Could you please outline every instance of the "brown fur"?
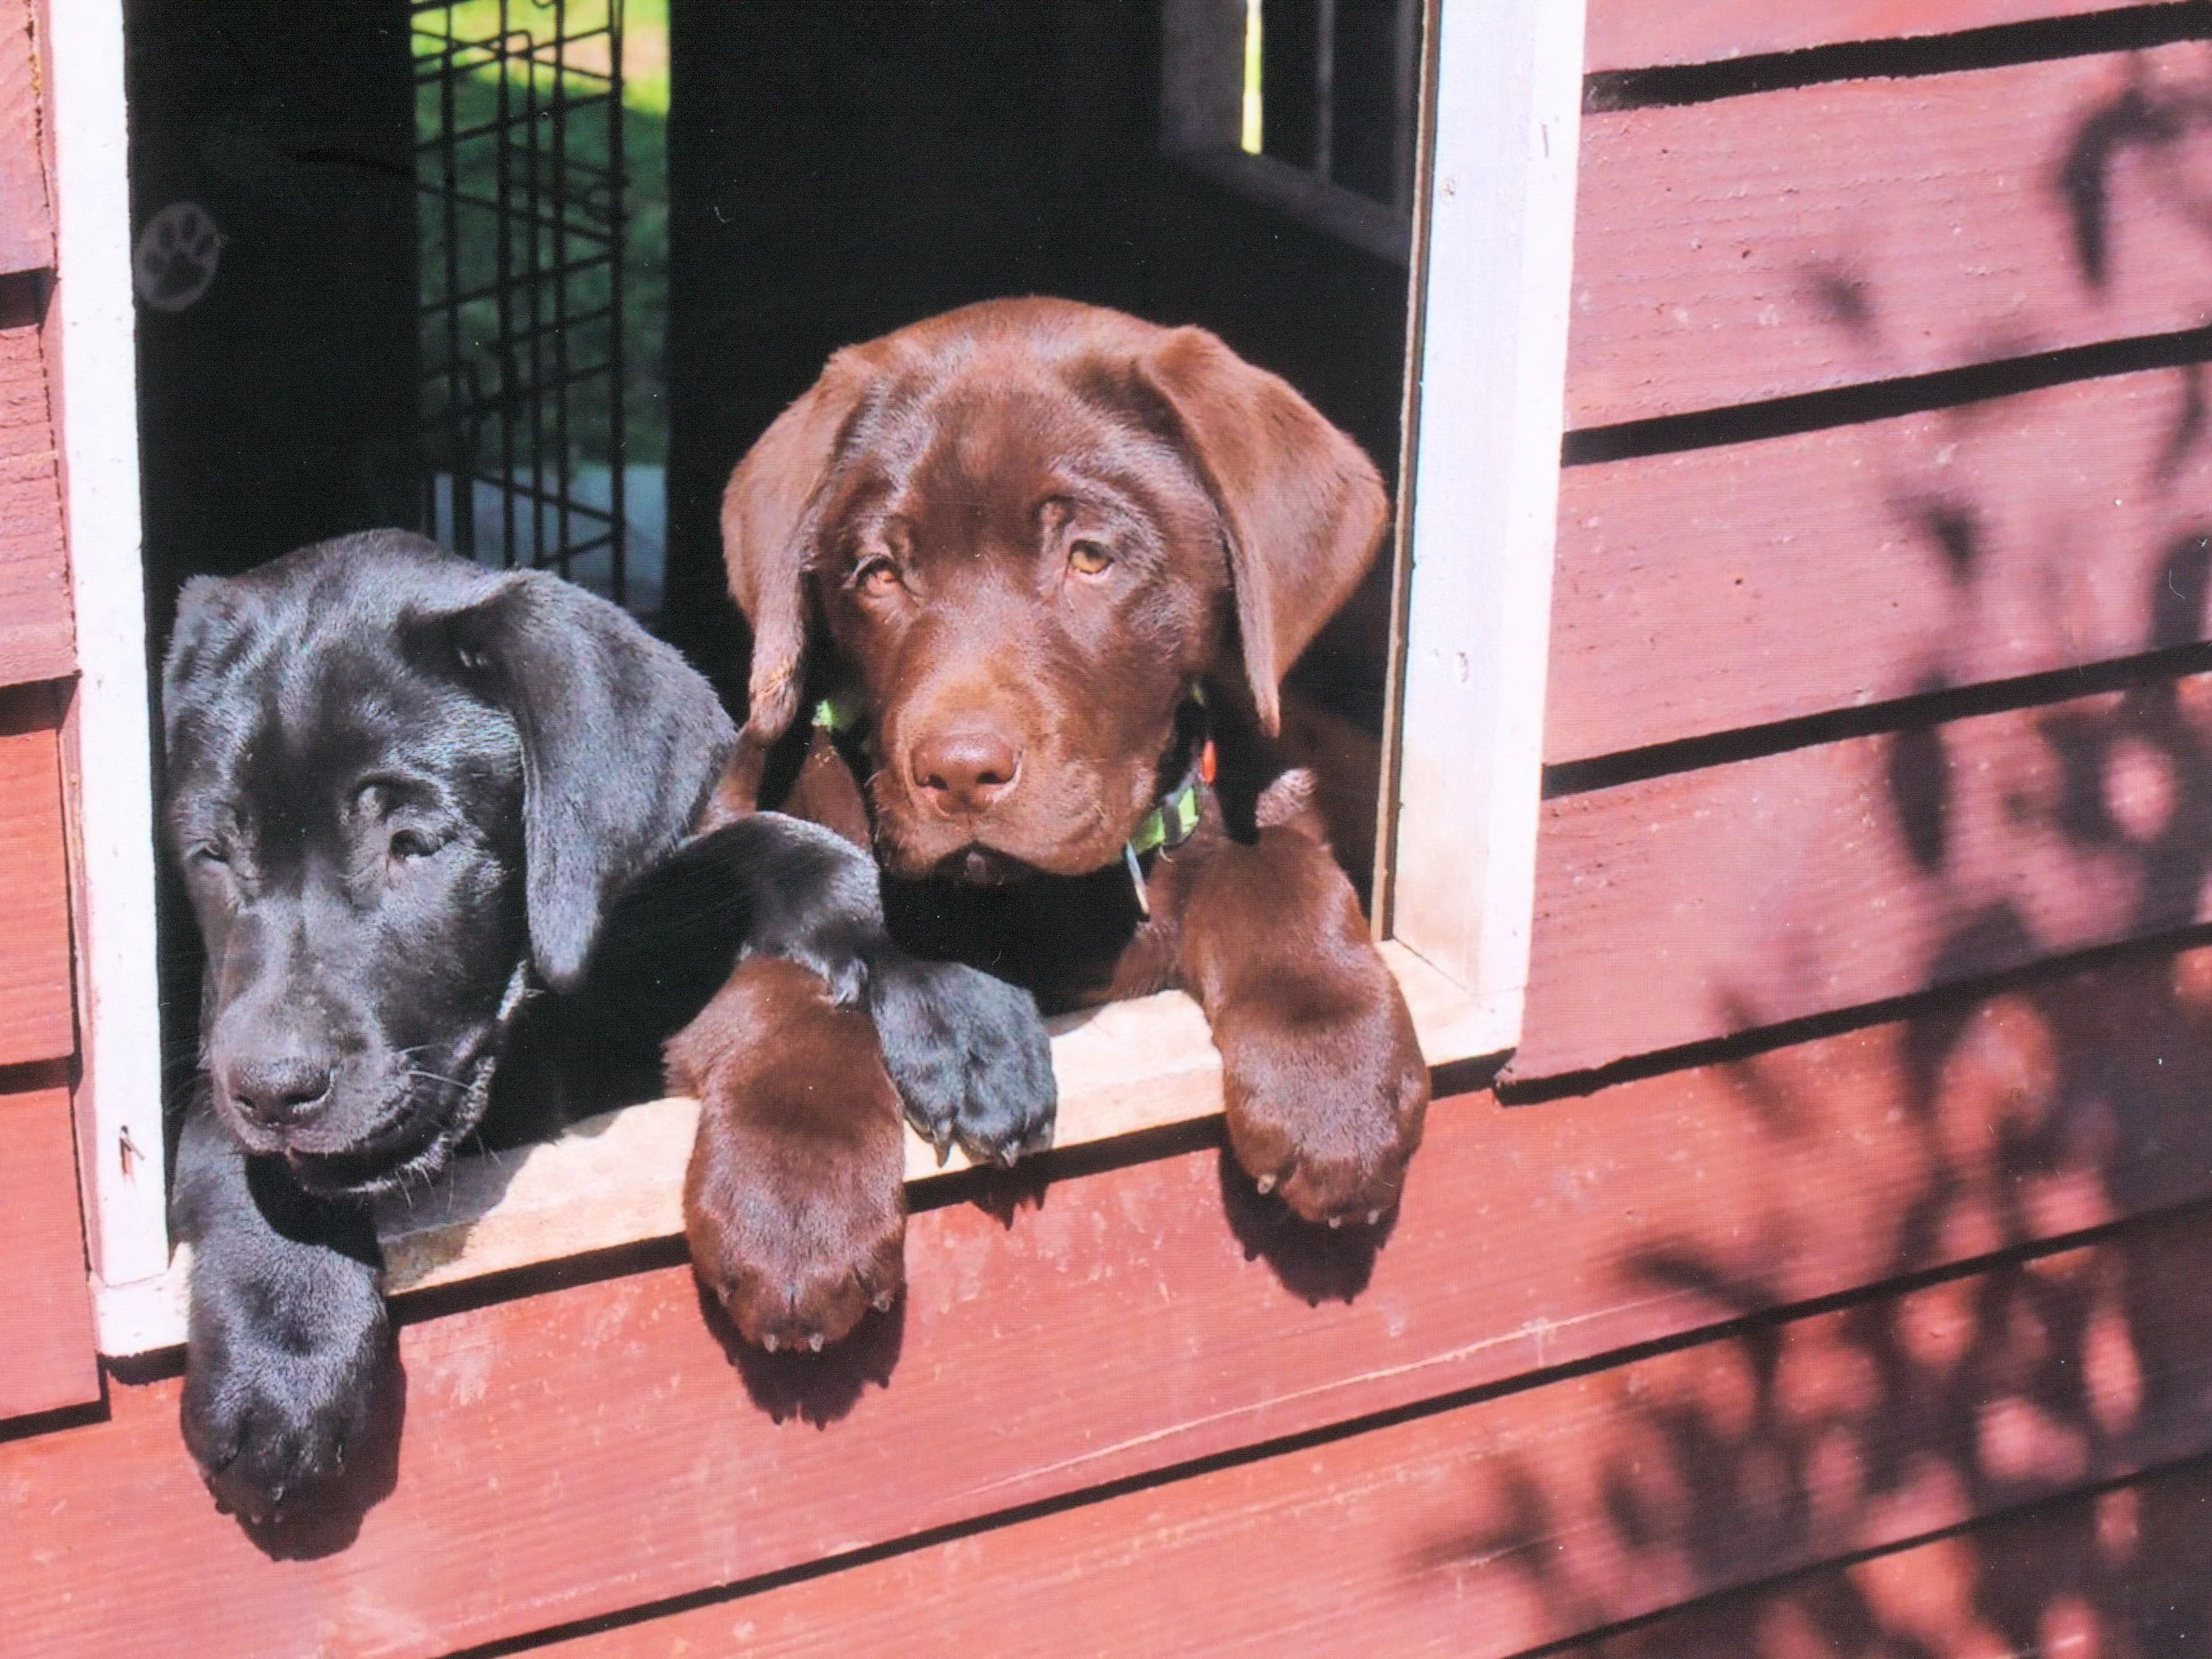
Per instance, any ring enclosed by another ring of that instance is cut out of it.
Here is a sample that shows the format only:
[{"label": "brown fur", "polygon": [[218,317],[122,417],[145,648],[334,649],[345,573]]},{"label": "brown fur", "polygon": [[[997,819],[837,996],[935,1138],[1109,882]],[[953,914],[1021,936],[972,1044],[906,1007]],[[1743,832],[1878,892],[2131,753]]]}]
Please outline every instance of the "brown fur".
[{"label": "brown fur", "polygon": [[701,1101],[701,1121],[685,1179],[685,1219],[695,1270],[747,1340],[769,1346],[813,1347],[843,1337],[873,1304],[886,1308],[903,1283],[902,1108],[867,1016],[833,1004],[817,976],[787,959],[761,957],[744,962],[701,1014],[667,1046],[669,1085]]},{"label": "brown fur", "polygon": [[[1225,1062],[1230,1139],[1246,1170],[1310,1220],[1366,1219],[1391,1205],[1419,1134],[1429,1087],[1409,1017],[1294,776],[1247,802],[1257,838],[1234,839],[1216,799],[1193,839],[1152,859],[1143,918],[1120,871],[1123,845],[1187,758],[1177,711],[1205,681],[1217,725],[1239,709],[1265,733],[1278,728],[1279,680],[1371,563],[1387,518],[1388,500],[1367,458],[1281,380],[1239,360],[1213,336],[1064,301],[1026,299],[968,307],[842,352],[737,466],[725,499],[723,527],[732,590],[755,628],[750,718],[725,794],[748,796],[811,685],[857,693],[867,708],[865,780],[833,777],[818,737],[789,807],[851,832],[870,819],[878,859],[907,895],[886,900],[936,944],[1068,1004],[1182,985],[1203,1003]],[[826,635],[827,659],[809,664],[810,631]]]}]

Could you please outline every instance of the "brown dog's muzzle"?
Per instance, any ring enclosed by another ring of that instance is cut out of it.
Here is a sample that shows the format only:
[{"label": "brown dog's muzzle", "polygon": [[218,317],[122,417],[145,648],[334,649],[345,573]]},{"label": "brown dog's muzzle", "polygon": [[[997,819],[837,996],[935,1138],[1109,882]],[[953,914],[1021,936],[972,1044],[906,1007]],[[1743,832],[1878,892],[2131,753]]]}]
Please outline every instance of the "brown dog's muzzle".
[{"label": "brown dog's muzzle", "polygon": [[869,787],[877,815],[878,849],[886,865],[905,877],[938,875],[973,884],[998,885],[1036,871],[1080,874],[1111,859],[1122,833],[1109,829],[1130,810],[1112,788],[1101,798],[1102,770],[1084,755],[1070,754],[1068,676],[1033,637],[1036,620],[1017,605],[996,612],[988,595],[963,595],[956,613],[974,638],[953,638],[942,625],[915,630],[875,690],[884,717],[874,746],[878,770]]},{"label": "brown dog's muzzle", "polygon": [[877,773],[868,788],[876,811],[878,850],[886,866],[909,878],[938,875],[973,885],[998,886],[1035,871],[1078,876],[1113,860],[1132,821],[1150,805],[1150,766],[1104,767],[1068,751],[1063,727],[1018,687],[964,688],[947,697],[918,696],[894,709],[880,735]]},{"label": "brown dog's muzzle", "polygon": [[1020,781],[1023,751],[1005,726],[983,716],[971,716],[944,722],[924,734],[910,752],[908,766],[914,790],[934,811],[950,818],[974,819],[990,811],[1013,794]]}]

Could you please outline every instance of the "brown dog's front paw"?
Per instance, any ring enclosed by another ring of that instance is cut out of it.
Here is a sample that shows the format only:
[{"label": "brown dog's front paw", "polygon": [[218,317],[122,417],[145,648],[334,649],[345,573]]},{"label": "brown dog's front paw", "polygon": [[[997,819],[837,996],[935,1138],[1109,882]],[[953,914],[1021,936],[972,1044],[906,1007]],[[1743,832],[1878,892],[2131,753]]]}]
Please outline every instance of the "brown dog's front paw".
[{"label": "brown dog's front paw", "polygon": [[668,1046],[669,1086],[701,1101],[701,1117],[686,1179],[685,1214],[693,1266],[745,1339],[768,1348],[820,1348],[846,1335],[870,1308],[887,1309],[902,1285],[904,1209],[902,1104],[886,1072],[874,1030],[864,1015],[834,1006],[817,977],[788,961],[757,957],[742,965],[701,1014]]},{"label": "brown dog's front paw", "polygon": [[1275,1191],[1300,1216],[1310,1222],[1375,1223],[1395,1205],[1408,1161],[1419,1143],[1430,1094],[1428,1071],[1401,996],[1378,959],[1374,975],[1284,974],[1263,999],[1247,1001],[1217,1016],[1214,1034],[1223,1058],[1227,1121],[1235,1157],[1263,1192]]}]

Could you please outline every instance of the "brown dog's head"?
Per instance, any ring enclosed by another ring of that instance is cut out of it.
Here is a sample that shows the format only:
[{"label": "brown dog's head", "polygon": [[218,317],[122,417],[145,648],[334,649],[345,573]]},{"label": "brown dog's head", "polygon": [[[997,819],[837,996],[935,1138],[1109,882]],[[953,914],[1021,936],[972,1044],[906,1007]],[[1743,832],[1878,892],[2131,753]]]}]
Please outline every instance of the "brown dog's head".
[{"label": "brown dog's head", "polygon": [[1204,330],[1161,328],[1112,311],[1065,301],[1026,299],[970,306],[839,353],[735,469],[721,520],[732,590],[755,630],[747,738],[758,748],[773,741],[797,714],[809,631],[818,622],[870,711],[878,852],[898,873],[995,880],[1027,869],[1073,876],[1108,865],[1157,798],[1179,708],[1198,680],[1236,650],[1262,725],[1274,731],[1280,677],[1366,570],[1385,525],[1387,498],[1367,458],[1280,379],[1245,363]]}]

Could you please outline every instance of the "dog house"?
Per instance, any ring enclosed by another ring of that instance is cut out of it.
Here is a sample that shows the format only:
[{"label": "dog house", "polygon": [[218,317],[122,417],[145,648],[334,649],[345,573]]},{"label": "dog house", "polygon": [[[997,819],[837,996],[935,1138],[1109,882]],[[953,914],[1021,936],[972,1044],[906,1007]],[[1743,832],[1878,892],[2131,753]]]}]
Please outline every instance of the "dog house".
[{"label": "dog house", "polygon": [[[974,293],[1036,285],[1213,323],[1396,464],[1400,528],[1368,730],[1357,689],[1317,677],[1310,741],[1374,757],[1374,911],[1438,1077],[1426,1142],[1385,1237],[1308,1236],[1249,1190],[1222,1154],[1212,1047],[1188,1003],[1118,1004],[1059,1036],[1063,1145],[1025,1178],[913,1162],[907,1298],[839,1354],[729,1358],[706,1332],[675,1216],[688,1103],[649,1102],[381,1218],[406,1386],[398,1462],[360,1510],[275,1539],[215,1512],[178,1438],[177,1278],[162,1216],[164,1045],[147,671],[166,549],[277,540],[339,510],[460,527],[520,487],[505,432],[422,466],[423,315],[466,290],[425,286],[421,53],[404,32],[341,52],[253,15],[263,125],[203,120],[195,154],[261,186],[244,209],[152,188],[128,152],[167,111],[235,108],[239,71],[141,49],[190,11],[161,0],[0,0],[0,1618],[28,1652],[1206,1651],[1243,1643],[1503,1654],[2184,1652],[2212,1619],[2212,1326],[2202,1306],[2212,1250],[2212,479],[2203,365],[2212,356],[2212,28],[2200,6],[2064,0],[1233,0],[794,8],[775,30],[704,0],[670,7],[665,628],[705,658],[724,625],[694,501],[832,344]],[[602,485],[533,474],[528,508],[621,539],[634,453],[612,440]],[[188,393],[253,375],[265,400],[229,400],[227,451],[283,458],[257,477],[222,472]],[[581,8],[495,0],[503,40],[573,18],[576,73],[620,79]],[[346,170],[344,236],[282,196],[288,164]],[[263,333],[255,355],[160,330],[207,304]],[[584,397],[620,333],[549,375]],[[573,260],[606,213],[581,182]],[[256,237],[293,266],[257,289]]]}]

